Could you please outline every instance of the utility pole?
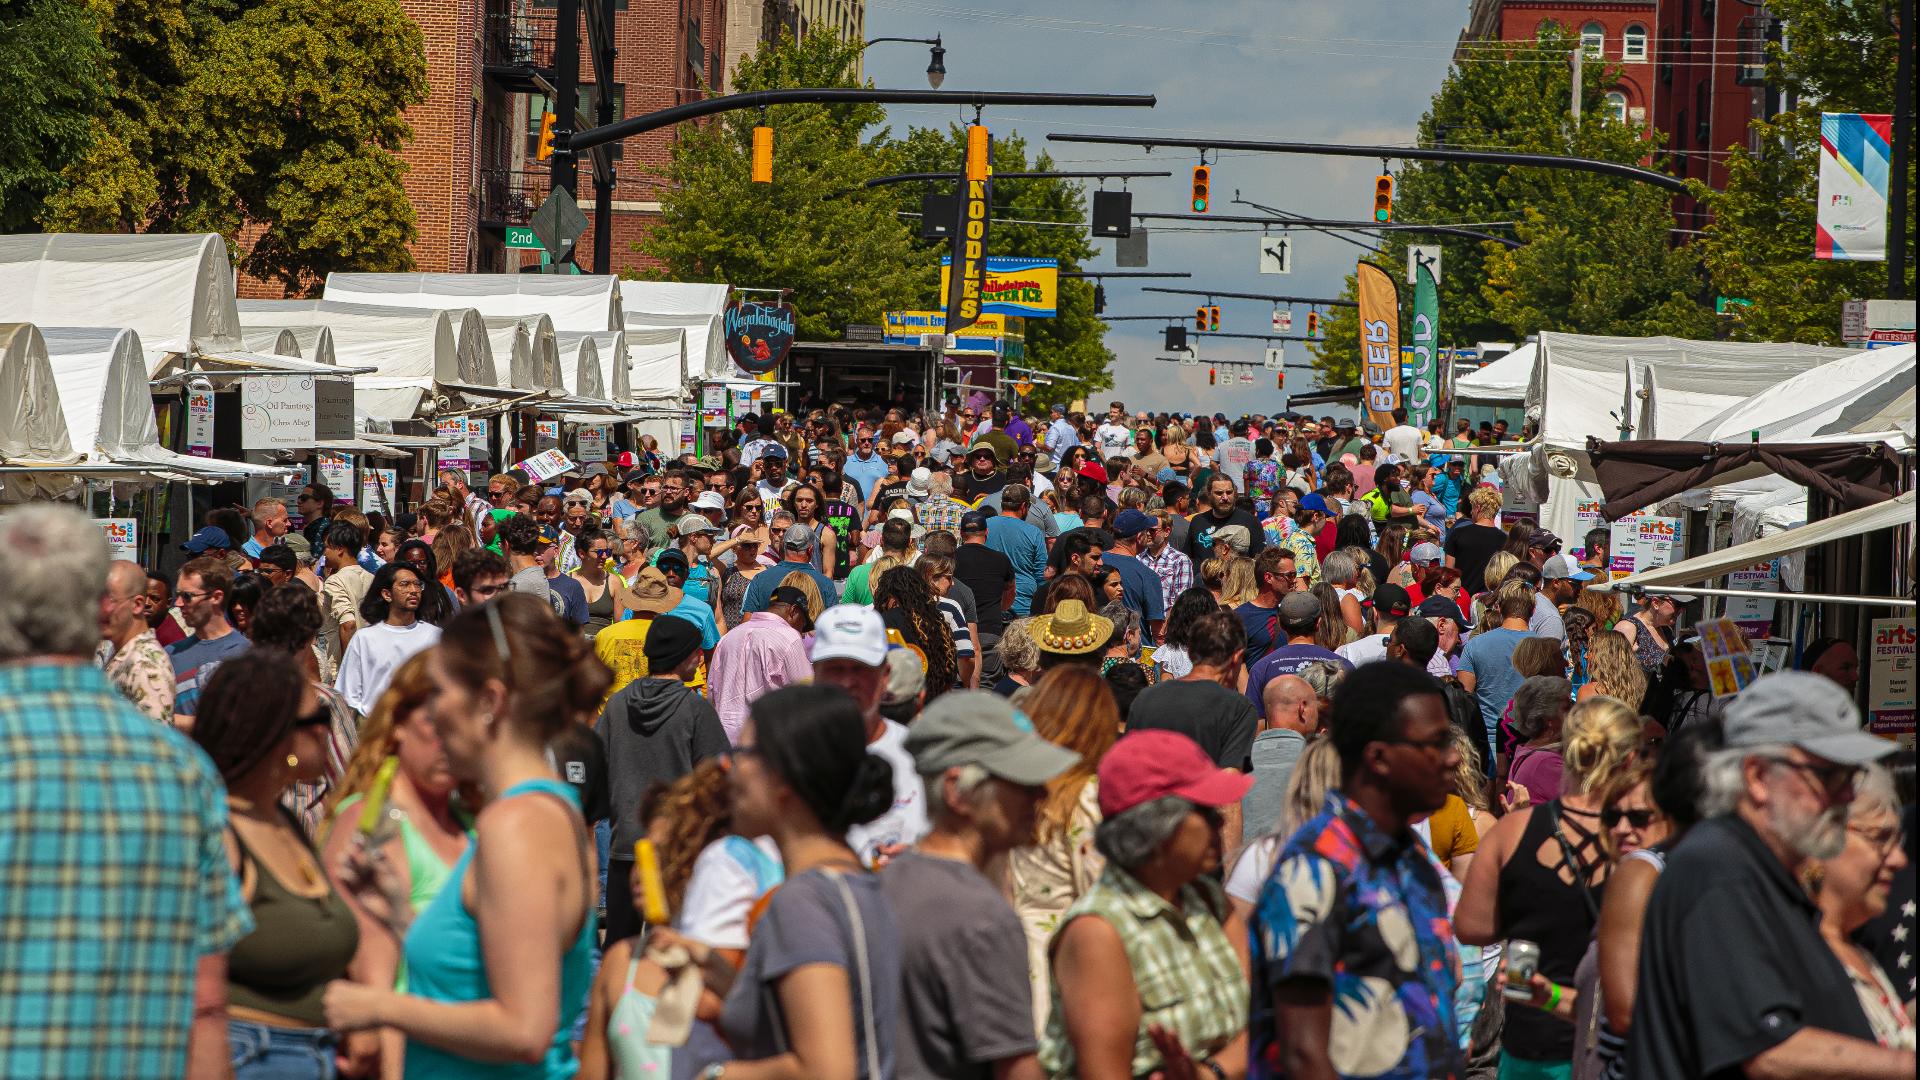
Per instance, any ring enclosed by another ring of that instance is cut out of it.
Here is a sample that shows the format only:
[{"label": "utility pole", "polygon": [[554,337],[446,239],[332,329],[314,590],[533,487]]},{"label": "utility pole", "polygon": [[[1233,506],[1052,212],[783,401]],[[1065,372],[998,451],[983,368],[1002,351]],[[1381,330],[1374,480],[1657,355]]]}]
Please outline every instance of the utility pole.
[{"label": "utility pole", "polygon": [[1570,110],[1574,127],[1577,131],[1581,119],[1582,108],[1583,63],[1585,46],[1583,41],[1573,49],[1571,57],[1571,75]]},{"label": "utility pole", "polygon": [[[593,57],[596,85],[594,122],[601,127],[614,121],[612,95],[603,90],[612,83],[611,74],[614,57],[615,7],[614,0],[601,0],[589,6],[589,17],[594,20],[594,32],[589,35],[589,46],[596,52]],[[601,272],[607,272],[611,265],[612,208],[615,176],[610,153],[604,153],[604,162],[596,161],[594,169],[594,243],[593,266]]]},{"label": "utility pole", "polygon": [[1888,299],[1905,299],[1907,295],[1905,281],[1907,258],[1908,189],[1907,176],[1914,134],[1913,91],[1915,48],[1914,30],[1915,0],[1900,0],[1899,18],[1889,190],[1891,205],[1888,258]]},{"label": "utility pole", "polygon": [[550,184],[553,189],[565,189],[569,195],[577,195],[577,154],[568,141],[578,127],[578,101],[580,0],[557,0],[554,60],[555,74],[554,83],[556,100],[550,108],[557,116],[553,155],[550,165]]}]

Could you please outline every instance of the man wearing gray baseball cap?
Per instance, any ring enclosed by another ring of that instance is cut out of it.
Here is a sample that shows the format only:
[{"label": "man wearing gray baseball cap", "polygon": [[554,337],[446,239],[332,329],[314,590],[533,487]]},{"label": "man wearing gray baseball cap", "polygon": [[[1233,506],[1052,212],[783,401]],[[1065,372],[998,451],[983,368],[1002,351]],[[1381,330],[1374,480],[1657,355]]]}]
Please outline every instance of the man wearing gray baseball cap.
[{"label": "man wearing gray baseball cap", "polygon": [[1670,855],[1645,912],[1638,984],[1625,1069],[1627,1076],[1729,1078],[1742,1076],[1895,1078],[1915,1075],[1916,1053],[1877,1044],[1847,971],[1820,933],[1820,913],[1803,878],[1846,846],[1850,803],[1864,766],[1894,752],[1894,745],[1862,731],[1859,711],[1844,690],[1821,676],[1789,671],[1763,676],[1737,695],[1725,708],[1724,748],[1704,755],[1702,807],[1717,815],[1694,826]]},{"label": "man wearing gray baseball cap", "polygon": [[915,847],[892,858],[881,875],[881,885],[902,930],[903,1037],[896,1042],[897,1077],[907,1080],[1039,1075],[1027,952],[1022,923],[985,870],[1011,849],[1032,843],[1036,814],[1048,781],[1080,762],[1080,755],[1046,741],[1005,699],[984,691],[955,691],[934,700],[908,730],[907,743],[923,782],[932,829]]}]

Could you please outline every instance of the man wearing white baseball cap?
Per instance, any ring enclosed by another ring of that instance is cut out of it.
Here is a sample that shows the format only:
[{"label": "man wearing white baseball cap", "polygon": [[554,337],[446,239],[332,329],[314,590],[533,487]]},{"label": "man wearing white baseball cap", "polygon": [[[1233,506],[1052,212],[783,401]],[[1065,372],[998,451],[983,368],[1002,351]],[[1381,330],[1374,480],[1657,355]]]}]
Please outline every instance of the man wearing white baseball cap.
[{"label": "man wearing white baseball cap", "polygon": [[815,683],[836,686],[848,692],[861,708],[870,751],[886,760],[894,771],[895,805],[878,819],[849,829],[847,840],[864,863],[879,864],[918,841],[928,828],[924,791],[911,753],[906,749],[907,727],[882,716],[879,710],[886,689],[888,640],[880,613],[865,605],[842,604],[825,609],[815,623],[811,657]]}]

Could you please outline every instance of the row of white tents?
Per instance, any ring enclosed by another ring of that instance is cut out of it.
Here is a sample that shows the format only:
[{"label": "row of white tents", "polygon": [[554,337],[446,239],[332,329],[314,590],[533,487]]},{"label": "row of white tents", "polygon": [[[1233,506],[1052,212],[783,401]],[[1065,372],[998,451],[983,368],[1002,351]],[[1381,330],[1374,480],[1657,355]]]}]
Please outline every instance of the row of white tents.
[{"label": "row of white tents", "polygon": [[491,415],[522,407],[589,423],[635,422],[671,446],[692,384],[728,375],[720,320],[729,290],[726,285],[623,281],[614,277],[504,274],[331,274],[319,300],[238,300],[227,246],[218,234],[46,235],[0,236],[0,386],[9,422],[0,427],[0,471],[12,499],[38,483],[43,495],[71,485],[74,476],[213,480],[284,475],[287,469],[181,455],[162,447],[150,395],[178,391],[191,380],[223,388],[238,379],[278,374],[352,379],[356,430],[332,448],[377,454],[417,443],[392,434],[395,423],[459,415]]}]

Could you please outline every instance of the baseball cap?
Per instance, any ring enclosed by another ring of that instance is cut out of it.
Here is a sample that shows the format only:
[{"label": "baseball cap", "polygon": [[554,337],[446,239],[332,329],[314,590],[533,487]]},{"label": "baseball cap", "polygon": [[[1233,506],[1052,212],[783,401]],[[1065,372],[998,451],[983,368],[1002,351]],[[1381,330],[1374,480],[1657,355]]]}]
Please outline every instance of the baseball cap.
[{"label": "baseball cap", "polygon": [[775,459],[784,461],[789,457],[785,448],[775,443],[769,443],[762,450],[760,456],[762,460]]},{"label": "baseball cap", "polygon": [[312,548],[305,536],[297,532],[290,532],[277,541],[293,551],[297,558],[304,560],[310,558],[312,554]]},{"label": "baseball cap", "polygon": [[816,621],[811,659],[815,664],[832,659],[848,659],[872,668],[886,664],[887,644],[886,631],[880,614],[868,606],[852,604],[842,604],[826,609]]},{"label": "baseball cap", "polygon": [[960,527],[963,532],[986,530],[988,523],[988,515],[976,510],[967,512],[962,515],[960,522]]},{"label": "baseball cap", "polygon": [[1156,520],[1150,515],[1138,510],[1129,508],[1121,511],[1115,518],[1112,524],[1112,531],[1116,537],[1128,538],[1155,526]]},{"label": "baseball cap", "polygon": [[636,611],[658,615],[677,607],[682,601],[684,594],[682,590],[672,586],[662,571],[652,566],[643,568],[637,576],[631,590],[631,606]]},{"label": "baseball cap", "polygon": [[583,477],[590,477],[610,474],[608,467],[604,462],[592,462],[585,466],[582,473]]},{"label": "baseball cap", "polygon": [[1412,562],[1418,564],[1436,564],[1442,562],[1444,558],[1444,551],[1439,545],[1429,542],[1422,542],[1415,545],[1411,550],[1409,557]]},{"label": "baseball cap", "polygon": [[1307,511],[1315,511],[1329,516],[1333,516],[1333,511],[1323,495],[1316,492],[1307,494],[1300,499],[1300,509]]},{"label": "baseball cap", "polygon": [[1404,618],[1411,609],[1411,598],[1404,588],[1391,582],[1377,584],[1372,597],[1373,605],[1378,613],[1395,618]]},{"label": "baseball cap", "polygon": [[684,537],[699,533],[716,533],[720,530],[703,516],[696,513],[685,515],[676,520],[674,527],[678,536]]},{"label": "baseball cap", "polygon": [[1432,596],[1424,599],[1415,610],[1420,616],[1428,618],[1447,618],[1453,620],[1457,625],[1465,627],[1467,623],[1457,603],[1447,596]]},{"label": "baseball cap", "polygon": [[632,484],[641,482],[653,475],[650,470],[639,468],[628,471],[623,475],[623,484]]},{"label": "baseball cap", "polygon": [[902,430],[894,433],[890,440],[893,445],[910,447],[916,443],[917,438],[911,431]]},{"label": "baseball cap", "polygon": [[1096,461],[1087,460],[1080,463],[1076,470],[1077,474],[1104,484],[1110,481],[1109,474],[1103,465]]},{"label": "baseball cap", "polygon": [[559,531],[556,527],[549,525],[544,525],[539,528],[538,537],[539,541],[544,544],[558,544],[560,537]]},{"label": "baseball cap", "polygon": [[938,774],[949,768],[977,764],[998,778],[1027,787],[1036,787],[1069,769],[1079,761],[1082,755],[1054,744],[1035,733],[1030,722],[1003,697],[987,691],[970,690],[946,693],[927,707],[908,729],[906,745],[921,775]]},{"label": "baseball cap", "polygon": [[1548,550],[1556,549],[1562,545],[1561,539],[1555,534],[1547,530],[1536,530],[1529,539],[1529,548]]},{"label": "baseball cap", "polygon": [[652,621],[643,644],[643,652],[652,674],[660,675],[679,665],[701,645],[701,631],[689,620],[664,613]]},{"label": "baseball cap", "polygon": [[1725,745],[1730,748],[1788,744],[1834,763],[1862,766],[1895,752],[1896,744],[1862,731],[1860,713],[1846,690],[1824,676],[1802,671],[1784,671],[1761,676],[1734,697],[1725,709]]},{"label": "baseball cap", "polygon": [[1319,599],[1309,592],[1290,592],[1282,598],[1278,611],[1280,619],[1287,622],[1303,622],[1308,619],[1320,617],[1323,613],[1323,608]]},{"label": "baseball cap", "polygon": [[925,689],[925,662],[919,650],[911,648],[893,648],[888,651],[886,659],[887,679],[881,702],[886,705],[900,705],[915,698]]},{"label": "baseball cap", "polygon": [[768,598],[769,604],[780,603],[803,608],[807,606],[807,597],[799,588],[788,585],[782,585],[775,588]]},{"label": "baseball cap", "polygon": [[726,510],[725,498],[719,492],[708,490],[702,492],[693,500],[691,505],[698,510]]},{"label": "baseball cap", "polygon": [[654,561],[654,566],[664,573],[670,570],[685,574],[690,573],[690,565],[685,555],[677,548],[670,547],[661,551]]},{"label": "baseball cap", "polygon": [[1166,797],[1179,797],[1206,807],[1224,807],[1238,802],[1253,785],[1254,777],[1219,768],[1191,738],[1171,730],[1149,729],[1130,733],[1117,740],[1098,766],[1098,801],[1103,817],[1109,819],[1147,802]]},{"label": "baseball cap", "polygon": [[1228,525],[1214,530],[1212,538],[1214,544],[1225,542],[1237,553],[1244,554],[1249,551],[1251,544],[1251,534],[1244,525]]},{"label": "baseball cap", "polygon": [[796,551],[808,550],[813,546],[815,539],[813,532],[809,527],[797,523],[787,527],[782,536],[782,544],[786,549]]},{"label": "baseball cap", "polygon": [[1541,569],[1542,580],[1557,580],[1588,581],[1593,579],[1594,575],[1580,566],[1577,559],[1568,554],[1556,554],[1549,557]]},{"label": "baseball cap", "polygon": [[181,545],[182,550],[197,555],[213,549],[231,550],[234,545],[228,533],[218,526],[204,526],[195,532],[190,539]]},{"label": "baseball cap", "polygon": [[1338,420],[1335,425],[1337,430],[1357,430],[1357,425],[1354,419],[1347,417],[1343,417]]},{"label": "baseball cap", "polygon": [[637,462],[636,456],[630,451],[622,451],[616,456],[615,463],[617,468],[624,471],[633,469]]},{"label": "baseball cap", "polygon": [[911,523],[915,521],[913,511],[905,507],[897,507],[887,513],[886,520],[899,520]]}]

